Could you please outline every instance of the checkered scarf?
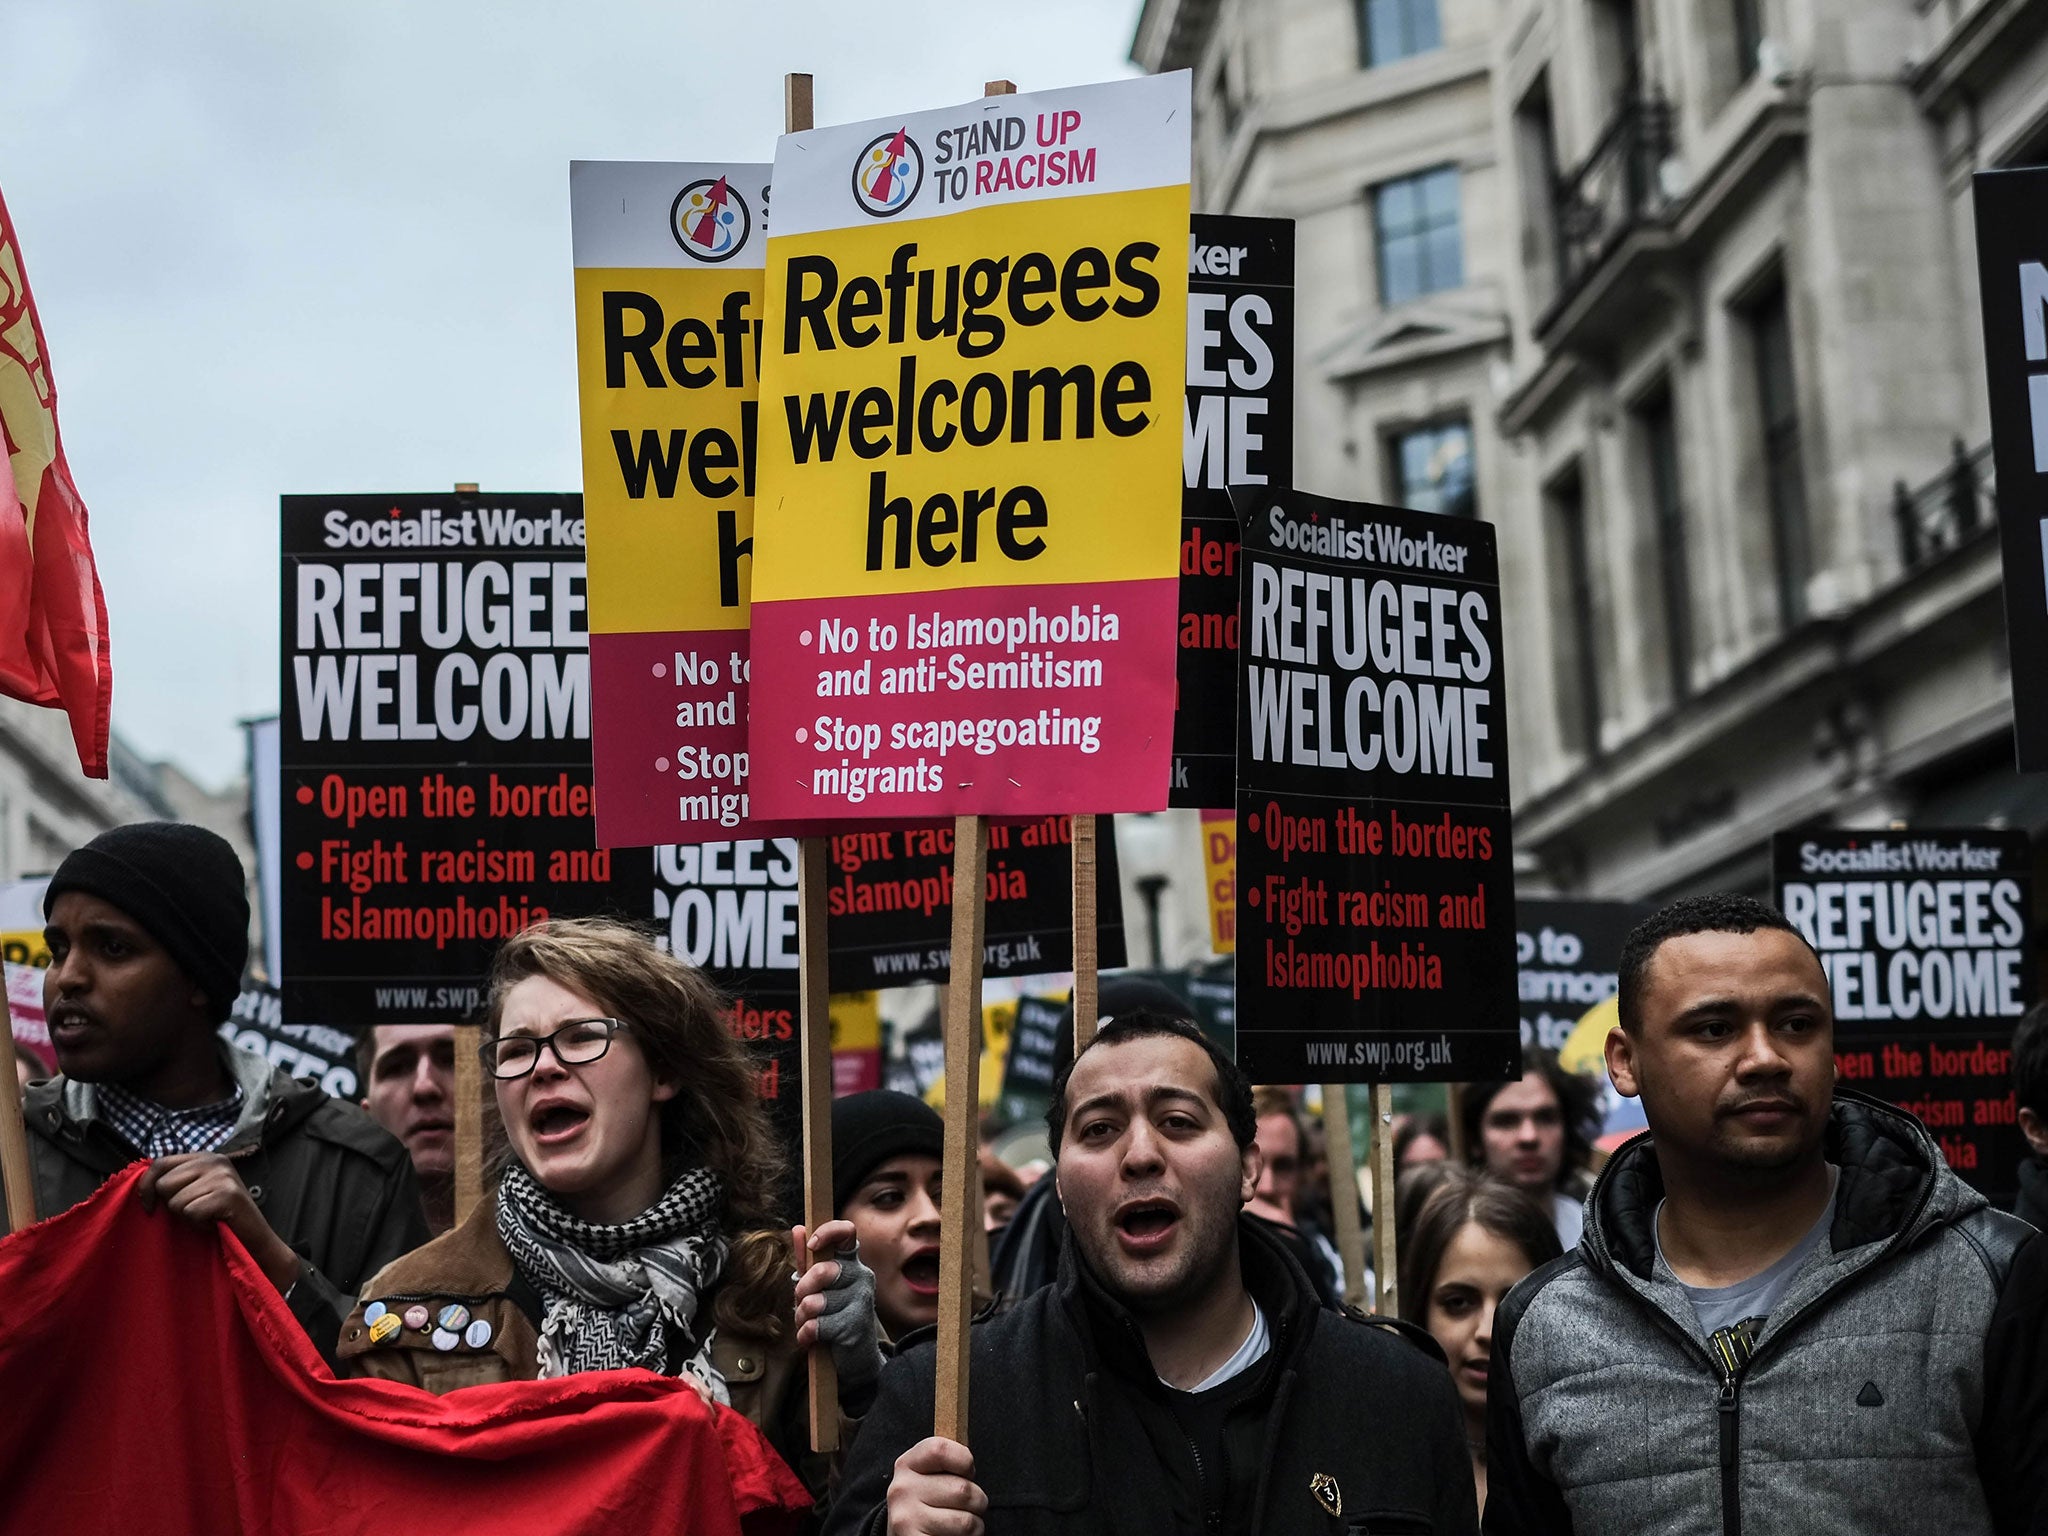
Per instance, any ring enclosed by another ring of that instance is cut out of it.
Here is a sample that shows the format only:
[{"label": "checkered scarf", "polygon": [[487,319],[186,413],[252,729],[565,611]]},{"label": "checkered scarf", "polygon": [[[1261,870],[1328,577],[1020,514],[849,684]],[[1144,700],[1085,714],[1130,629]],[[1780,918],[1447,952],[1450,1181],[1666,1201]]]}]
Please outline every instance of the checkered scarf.
[{"label": "checkered scarf", "polygon": [[[688,1372],[701,1380],[721,1403],[730,1401],[723,1380],[710,1361],[711,1329],[697,1326],[701,1298],[720,1276],[729,1250],[716,1225],[722,1192],[719,1176],[701,1167],[683,1170],[649,1209],[623,1224],[593,1224],[571,1215],[522,1168],[516,1162],[507,1169],[498,1192],[497,1227],[517,1266],[542,1295],[544,1306],[539,1353],[542,1378],[587,1371],[640,1366],[666,1375]],[[668,1335],[672,1328],[680,1346],[671,1352]],[[671,1358],[682,1361],[680,1370],[669,1370]]]}]

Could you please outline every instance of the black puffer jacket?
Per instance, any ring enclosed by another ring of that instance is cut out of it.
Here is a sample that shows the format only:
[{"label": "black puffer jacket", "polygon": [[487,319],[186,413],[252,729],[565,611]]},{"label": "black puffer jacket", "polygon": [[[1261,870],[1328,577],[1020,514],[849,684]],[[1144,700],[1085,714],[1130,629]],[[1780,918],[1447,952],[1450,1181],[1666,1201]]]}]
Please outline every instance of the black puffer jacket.
[{"label": "black puffer jacket", "polygon": [[[246,1096],[241,1121],[223,1153],[231,1158],[269,1224],[307,1263],[288,1300],[292,1311],[330,1364],[359,1287],[384,1266],[429,1240],[410,1159],[400,1143],[355,1106],[340,1103],[312,1084],[294,1080],[253,1053],[230,1048],[230,1065]],[[60,1075],[29,1090],[25,1106],[38,1217],[51,1217],[83,1201],[137,1155],[96,1116],[93,1087]]]},{"label": "black puffer jacket", "polygon": [[[1461,1413],[1450,1378],[1431,1340],[1402,1324],[1320,1309],[1306,1275],[1273,1237],[1245,1219],[1238,1226],[1245,1282],[1268,1318],[1272,1345],[1255,1390],[1225,1427],[1223,1478],[1244,1496],[1223,1502],[1249,1511],[1248,1529],[1267,1536],[1364,1532],[1476,1533],[1475,1496]],[[987,1536],[1199,1533],[1203,1470],[1169,1408],[1134,1321],[1095,1284],[1069,1243],[1061,1256],[1059,1280],[971,1329],[969,1443],[988,1500]],[[932,1432],[936,1349],[924,1334],[884,1369],[878,1397],[854,1440],[827,1526],[828,1536],[876,1536],[886,1530],[886,1494],[896,1457]]]}]

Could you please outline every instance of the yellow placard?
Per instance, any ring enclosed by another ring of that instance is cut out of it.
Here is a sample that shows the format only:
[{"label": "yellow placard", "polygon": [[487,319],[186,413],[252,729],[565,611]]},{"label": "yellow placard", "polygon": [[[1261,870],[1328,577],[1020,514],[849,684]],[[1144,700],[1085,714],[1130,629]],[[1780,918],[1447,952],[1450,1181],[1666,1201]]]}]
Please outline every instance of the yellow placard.
[{"label": "yellow placard", "polygon": [[757,269],[580,269],[575,273],[577,354],[588,556],[589,623],[593,634],[747,628],[757,399],[757,328],[761,318],[762,272]]},{"label": "yellow placard", "polygon": [[1205,810],[1201,813],[1200,826],[1213,949],[1220,954],[1233,954],[1235,949],[1236,881],[1236,819],[1234,811]]},{"label": "yellow placard", "polygon": [[[1179,401],[1185,349],[1187,188],[1163,187],[1042,203],[998,205],[907,228],[877,225],[768,241],[768,292],[779,300],[819,294],[820,324],[782,304],[772,386],[760,442],[762,483],[777,497],[776,517],[764,526],[759,600],[940,591],[991,585],[1052,585],[1174,576],[1180,501]],[[847,346],[842,287],[886,284],[894,272],[907,274],[900,340],[893,311],[851,323],[854,337],[874,328],[873,344]],[[960,290],[953,333],[919,339],[924,294]],[[1035,495],[1029,506],[1007,500],[1021,487]],[[993,287],[979,308],[967,301]]]}]

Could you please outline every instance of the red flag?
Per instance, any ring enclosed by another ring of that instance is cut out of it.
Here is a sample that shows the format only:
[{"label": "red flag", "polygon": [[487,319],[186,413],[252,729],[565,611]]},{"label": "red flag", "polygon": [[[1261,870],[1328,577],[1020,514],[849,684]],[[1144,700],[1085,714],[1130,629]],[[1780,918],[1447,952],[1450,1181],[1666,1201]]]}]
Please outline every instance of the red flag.
[{"label": "red flag", "polygon": [[88,515],[65,460],[56,418],[56,394],[15,228],[0,198],[0,442],[8,462],[0,472],[0,694],[66,710],[82,767],[87,777],[107,778],[112,683],[106,610],[88,538]]},{"label": "red flag", "polygon": [[643,1531],[695,1536],[768,1536],[793,1530],[810,1502],[794,1476],[744,1416],[704,1405],[689,1385],[643,1371],[618,1371],[464,1389],[441,1398],[395,1382],[335,1380],[271,1285],[225,1227],[205,1231],[167,1214],[144,1214],[136,1191],[139,1163],[76,1208],[0,1242],[0,1395],[9,1429],[0,1439],[0,1504],[8,1530],[119,1532],[123,1536],[299,1532],[385,1536],[610,1536]]}]

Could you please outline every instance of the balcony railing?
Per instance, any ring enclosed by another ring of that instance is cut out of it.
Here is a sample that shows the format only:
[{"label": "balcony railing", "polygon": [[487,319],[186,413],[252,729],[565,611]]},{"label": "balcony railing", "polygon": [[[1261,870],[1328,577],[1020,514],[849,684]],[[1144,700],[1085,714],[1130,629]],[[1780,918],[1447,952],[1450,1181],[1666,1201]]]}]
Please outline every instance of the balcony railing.
[{"label": "balcony railing", "polygon": [[1990,443],[1971,450],[1957,437],[1948,468],[1915,489],[1901,480],[1895,483],[1894,506],[1903,569],[1910,571],[1957,547],[1995,522],[1995,484]]},{"label": "balcony railing", "polygon": [[1559,271],[1558,302],[1568,298],[1628,233],[1660,216],[1667,204],[1659,173],[1674,146],[1672,111],[1668,102],[1654,92],[1640,97],[1632,93],[1603,130],[1588,156],[1555,186],[1553,204]]}]

